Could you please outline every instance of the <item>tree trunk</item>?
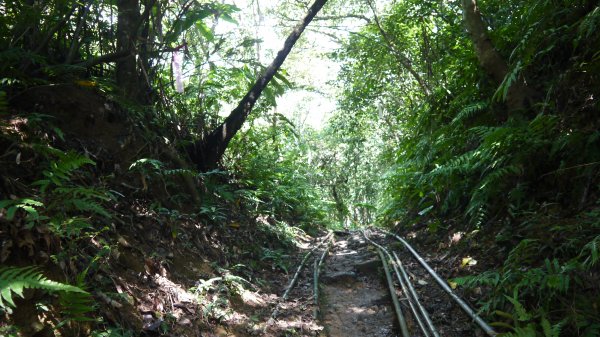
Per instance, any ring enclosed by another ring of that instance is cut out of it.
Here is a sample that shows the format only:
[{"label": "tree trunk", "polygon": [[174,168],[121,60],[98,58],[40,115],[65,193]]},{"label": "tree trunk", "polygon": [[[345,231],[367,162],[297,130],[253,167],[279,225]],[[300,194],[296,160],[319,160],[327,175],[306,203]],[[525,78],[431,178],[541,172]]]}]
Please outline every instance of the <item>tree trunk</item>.
[{"label": "tree trunk", "polygon": [[118,15],[117,30],[117,53],[125,53],[124,57],[117,60],[116,67],[116,77],[117,83],[127,98],[137,101],[139,94],[139,78],[136,65],[135,48],[135,43],[137,39],[137,33],[140,16],[138,0],[117,0]]},{"label": "tree trunk", "polygon": [[[493,78],[497,85],[501,85],[509,71],[509,67],[507,63],[493,46],[492,42],[487,33],[487,28],[482,19],[481,14],[477,5],[477,0],[462,0],[464,23],[472,41],[481,67]],[[515,82],[510,85],[506,97],[506,103],[509,113],[525,110],[533,95],[533,90],[527,87],[522,79],[518,78]]]},{"label": "tree trunk", "polygon": [[263,91],[285,60],[290,52],[292,48],[307,26],[328,0],[315,0],[302,21],[295,27],[286,40],[283,47],[278,53],[274,60],[254,84],[249,91],[242,99],[234,110],[230,114],[223,123],[201,140],[193,144],[189,152],[194,162],[201,170],[206,171],[216,168],[222,157],[230,141],[239,130],[252,110],[257,100]]},{"label": "tree trunk", "polygon": [[93,1],[89,1],[88,3],[81,6],[81,10],[79,14],[78,21],[75,31],[71,39],[71,46],[68,54],[64,63],[68,65],[72,63],[76,53],[79,51],[79,41],[81,32],[86,23],[87,18],[92,2]]}]

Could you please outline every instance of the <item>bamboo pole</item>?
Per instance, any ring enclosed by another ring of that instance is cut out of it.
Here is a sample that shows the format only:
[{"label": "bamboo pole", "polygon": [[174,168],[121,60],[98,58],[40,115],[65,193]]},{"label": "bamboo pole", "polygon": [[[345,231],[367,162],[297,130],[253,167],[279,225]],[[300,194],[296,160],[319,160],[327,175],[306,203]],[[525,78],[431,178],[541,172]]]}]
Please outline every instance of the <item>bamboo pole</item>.
[{"label": "bamboo pole", "polygon": [[399,258],[395,252],[392,252],[397,266],[408,287],[408,290],[415,302],[416,306],[417,306],[429,329],[432,333],[434,337],[440,337],[439,333],[435,327],[428,313],[424,307],[420,302],[418,295],[407,274]]},{"label": "bamboo pole", "polygon": [[[422,307],[418,301],[418,297],[412,297],[412,295],[409,291],[405,281],[401,275],[396,264],[393,259],[392,255],[383,247],[370,239],[365,235],[365,238],[373,245],[384,252],[392,263],[393,268],[397,279],[402,288],[403,292],[406,296],[408,300],[409,306],[418,325],[420,329],[423,333],[425,337],[431,337],[421,318],[417,307]],[[438,332],[433,327],[434,334]],[[436,337],[440,337],[437,334]]]},{"label": "bamboo pole", "polygon": [[281,302],[284,302],[287,298],[291,290],[294,286],[298,279],[303,268],[311,255],[324,243],[328,241],[333,234],[333,232],[329,232],[326,237],[305,255],[295,273],[293,277],[281,298],[278,302],[271,316],[271,319],[275,319],[279,311],[280,306]]},{"label": "bamboo pole", "polygon": [[459,306],[466,313],[482,328],[487,335],[493,337],[499,334],[479,316],[463,299],[456,295],[444,280],[443,280],[407,242],[399,236],[389,232],[381,230],[386,234],[394,237],[404,245],[424,268],[428,271],[433,278],[442,288]]},{"label": "bamboo pole", "polygon": [[319,281],[320,269],[331,247],[332,238],[330,239],[326,248],[318,260],[319,261],[315,260],[314,273],[314,281],[313,279],[314,286],[313,290],[314,296],[314,309],[313,316],[315,320],[318,319],[319,313],[319,287],[318,283]]},{"label": "bamboo pole", "polygon": [[313,250],[310,250],[304,257],[296,271],[292,279],[286,288],[283,295],[282,296],[276,305],[276,306],[272,313],[271,318],[272,319],[274,320],[278,314],[281,302],[284,302],[287,298],[291,289],[292,289],[296,282],[306,262],[313,252]]},{"label": "bamboo pole", "polygon": [[318,286],[319,270],[319,261],[315,259],[314,264],[314,269],[313,282],[314,306],[313,315],[314,319],[318,319],[319,310],[318,301],[319,290]]},{"label": "bamboo pole", "polygon": [[403,316],[400,304],[397,296],[395,290],[392,278],[389,269],[386,258],[382,250],[378,248],[378,252],[383,265],[390,293],[400,327],[401,332],[403,337],[410,337],[404,316]]}]

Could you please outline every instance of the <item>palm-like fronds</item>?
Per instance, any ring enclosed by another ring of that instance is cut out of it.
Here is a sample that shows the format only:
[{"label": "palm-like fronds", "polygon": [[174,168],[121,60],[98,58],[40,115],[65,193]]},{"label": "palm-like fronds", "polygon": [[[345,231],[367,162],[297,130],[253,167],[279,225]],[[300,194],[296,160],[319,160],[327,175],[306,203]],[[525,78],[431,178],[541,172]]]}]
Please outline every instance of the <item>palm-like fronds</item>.
[{"label": "palm-like fronds", "polygon": [[13,299],[13,293],[23,298],[23,291],[26,289],[40,289],[52,292],[68,292],[84,294],[90,296],[87,292],[78,287],[54,281],[48,279],[34,266],[20,268],[16,267],[4,267],[0,268],[0,308],[15,307]]}]

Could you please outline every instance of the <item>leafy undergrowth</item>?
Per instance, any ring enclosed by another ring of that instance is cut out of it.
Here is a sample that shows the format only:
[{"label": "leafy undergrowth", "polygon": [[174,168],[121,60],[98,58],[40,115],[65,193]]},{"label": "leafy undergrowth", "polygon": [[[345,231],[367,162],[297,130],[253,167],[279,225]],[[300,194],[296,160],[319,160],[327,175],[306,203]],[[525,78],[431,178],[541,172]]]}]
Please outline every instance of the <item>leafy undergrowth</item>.
[{"label": "leafy undergrowth", "polygon": [[[287,213],[260,196],[251,181],[239,182],[229,173],[217,170],[202,174],[173,164],[172,158],[165,155],[165,144],[147,137],[150,131],[136,126],[130,114],[124,114],[115,103],[112,113],[102,115],[89,125],[85,124],[90,112],[84,109],[79,116],[62,116],[61,103],[54,102],[51,109],[36,107],[46,113],[14,113],[4,110],[0,123],[2,152],[0,156],[0,223],[1,261],[0,281],[0,336],[124,336],[151,335],[177,336],[224,335],[233,330],[237,335],[260,334],[260,322],[270,314],[269,294],[277,293],[287,274],[293,253],[299,243],[311,239],[300,229],[278,220],[278,215]],[[106,99],[86,89],[71,89],[75,96],[68,99],[86,101],[90,110],[110,106]],[[129,135],[128,149],[115,145],[113,135],[122,133]],[[102,123],[106,136],[84,137]],[[196,196],[189,192],[191,182],[200,187]],[[305,219],[304,228],[317,228]],[[97,106],[88,102],[96,98]],[[128,116],[115,119],[113,115]]]},{"label": "leafy undergrowth", "polygon": [[[592,208],[575,216],[568,217],[563,215],[549,213],[533,213],[518,220],[520,225],[511,227],[500,224],[479,230],[457,230],[464,227],[455,223],[446,227],[441,226],[434,233],[428,225],[414,226],[406,235],[425,256],[433,257],[432,264],[464,298],[471,301],[484,317],[504,336],[597,336],[600,332],[600,295],[598,265],[600,258],[600,223],[598,219],[599,208]],[[428,220],[440,224],[440,220]]]}]

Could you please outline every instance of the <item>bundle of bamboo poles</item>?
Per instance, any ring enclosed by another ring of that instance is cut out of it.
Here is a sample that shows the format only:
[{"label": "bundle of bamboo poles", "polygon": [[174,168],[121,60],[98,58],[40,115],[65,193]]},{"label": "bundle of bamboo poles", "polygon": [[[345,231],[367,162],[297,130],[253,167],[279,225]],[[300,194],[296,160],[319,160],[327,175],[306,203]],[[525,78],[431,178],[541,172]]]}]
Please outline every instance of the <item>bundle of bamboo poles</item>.
[{"label": "bundle of bamboo poles", "polygon": [[[317,244],[308,252],[307,252],[302,260],[280,299],[276,305],[271,315],[271,320],[275,320],[279,312],[281,304],[286,301],[288,297],[290,292],[295,285],[304,267],[309,259],[322,245],[326,243],[329,245],[333,237],[333,232],[329,232],[323,239],[322,241]],[[318,265],[320,266],[326,254],[324,253],[318,261]],[[318,304],[317,299],[314,303]],[[317,285],[315,285],[315,289],[317,289]],[[325,250],[328,251],[329,247]],[[317,260],[314,261],[317,263]]]}]

